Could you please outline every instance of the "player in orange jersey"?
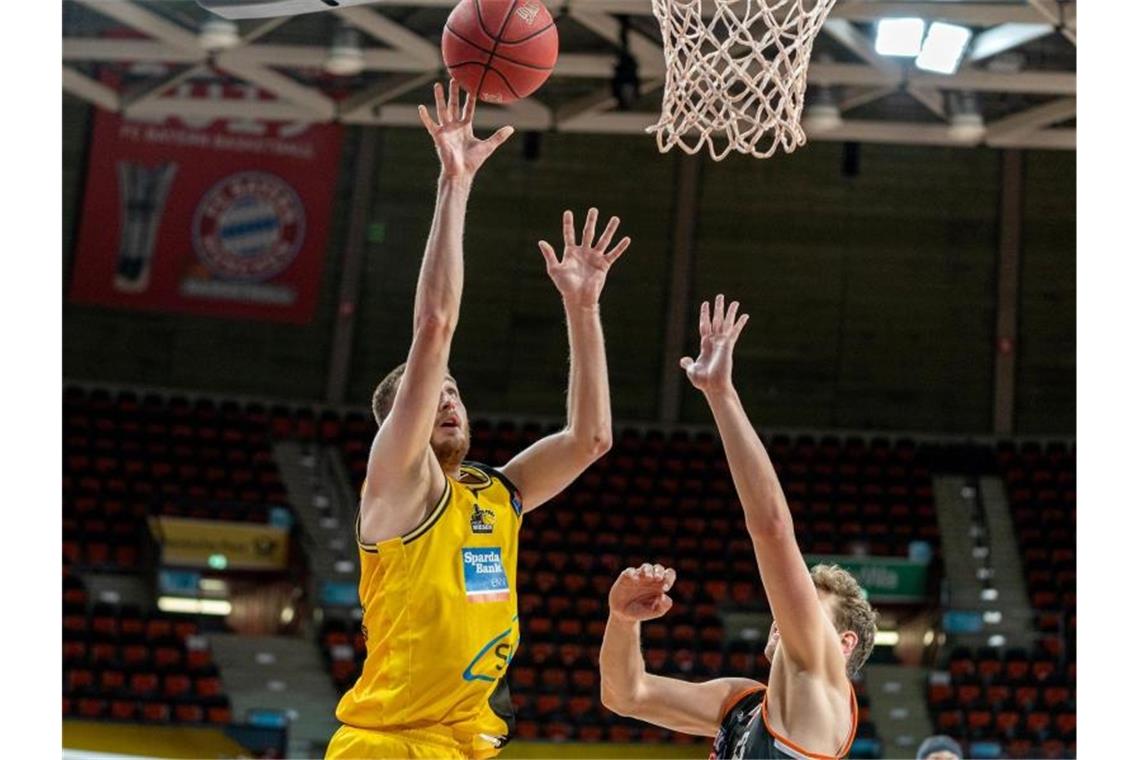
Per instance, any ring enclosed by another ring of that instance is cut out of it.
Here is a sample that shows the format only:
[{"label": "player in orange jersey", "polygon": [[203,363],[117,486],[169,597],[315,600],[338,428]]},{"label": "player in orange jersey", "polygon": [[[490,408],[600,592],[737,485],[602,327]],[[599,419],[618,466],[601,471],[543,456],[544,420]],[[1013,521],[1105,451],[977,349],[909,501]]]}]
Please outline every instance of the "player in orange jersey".
[{"label": "player in orange jersey", "polygon": [[858,713],[851,677],[861,668],[872,650],[876,617],[853,576],[837,566],[817,566],[809,570],[797,545],[790,512],[770,459],[749,421],[732,381],[732,352],[748,316],[737,317],[738,304],[734,302],[725,310],[723,296],[717,296],[714,309],[704,302],[700,317],[701,351],[696,361],[686,356],[680,363],[692,384],[706,396],[721,436],[774,619],[765,651],[772,665],[768,685],[744,678],[722,678],[698,684],[646,673],[640,649],[640,622],[664,615],[673,604],[667,594],[676,577],[674,570],[648,564],[622,572],[610,592],[610,614],[601,648],[602,700],[611,710],[678,731],[715,738],[711,758],[812,759],[839,758],[848,752],[855,735]]}]

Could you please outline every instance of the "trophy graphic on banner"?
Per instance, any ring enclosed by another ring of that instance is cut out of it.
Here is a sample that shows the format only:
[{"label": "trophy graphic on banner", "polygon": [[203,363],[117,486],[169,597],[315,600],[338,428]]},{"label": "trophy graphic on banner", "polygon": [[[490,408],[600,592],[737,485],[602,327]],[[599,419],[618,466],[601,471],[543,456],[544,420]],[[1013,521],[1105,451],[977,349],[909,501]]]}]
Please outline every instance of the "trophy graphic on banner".
[{"label": "trophy graphic on banner", "polygon": [[117,165],[121,203],[120,208],[121,219],[119,251],[114,279],[115,290],[134,293],[145,291],[148,286],[157,230],[166,206],[169,190],[177,170],[177,164],[168,163],[151,166],[121,161]]}]

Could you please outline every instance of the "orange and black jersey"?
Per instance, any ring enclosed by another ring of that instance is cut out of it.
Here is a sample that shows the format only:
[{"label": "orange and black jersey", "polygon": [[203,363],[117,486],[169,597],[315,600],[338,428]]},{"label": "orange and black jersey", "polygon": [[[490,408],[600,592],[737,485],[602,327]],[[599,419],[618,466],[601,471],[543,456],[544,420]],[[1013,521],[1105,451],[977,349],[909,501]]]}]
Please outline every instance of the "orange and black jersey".
[{"label": "orange and black jersey", "polygon": [[769,727],[765,686],[759,686],[740,693],[725,711],[708,760],[836,760],[847,755],[855,738],[858,710],[854,688],[850,689],[850,701],[852,713],[851,730],[844,745],[837,754],[824,754],[808,751],[780,735]]}]

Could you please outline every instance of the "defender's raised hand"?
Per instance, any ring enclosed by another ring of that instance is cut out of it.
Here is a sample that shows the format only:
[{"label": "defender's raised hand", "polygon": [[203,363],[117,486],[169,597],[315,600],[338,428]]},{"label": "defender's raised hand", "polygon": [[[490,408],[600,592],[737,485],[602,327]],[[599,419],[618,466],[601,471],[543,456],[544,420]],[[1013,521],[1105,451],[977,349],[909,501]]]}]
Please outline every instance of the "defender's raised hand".
[{"label": "defender's raised hand", "polygon": [[672,606],[673,602],[666,592],[670,590],[676,578],[676,572],[672,569],[646,563],[638,568],[628,568],[621,573],[612,587],[609,596],[611,614],[628,621],[642,621],[654,619],[663,616]]},{"label": "defender's raised hand", "polygon": [[441,161],[443,175],[450,177],[472,177],[488,157],[513,134],[514,128],[510,126],[502,127],[486,140],[479,140],[474,136],[472,125],[475,109],[475,100],[468,92],[461,112],[459,106],[459,85],[453,78],[449,84],[448,98],[445,104],[442,84],[435,83],[436,121],[430,117],[427,107],[420,105],[418,110],[421,120],[434,142]]},{"label": "defender's raised hand", "polygon": [[709,302],[702,302],[700,314],[700,353],[696,361],[687,356],[680,360],[680,365],[685,371],[693,386],[705,393],[725,391],[732,387],[732,355],[734,346],[749,317],[746,313],[737,317],[739,302],[733,301],[725,312],[723,295],[717,295],[711,316]]},{"label": "defender's raised hand", "polygon": [[590,208],[587,214],[581,240],[576,243],[573,213],[568,210],[563,213],[564,252],[560,262],[551,244],[544,240],[538,243],[547,265],[547,271],[567,305],[597,305],[609,269],[628,247],[631,241],[628,236],[622,238],[611,250],[607,250],[620,222],[617,217],[612,217],[599,238],[594,242],[595,228],[598,216],[597,208]]}]

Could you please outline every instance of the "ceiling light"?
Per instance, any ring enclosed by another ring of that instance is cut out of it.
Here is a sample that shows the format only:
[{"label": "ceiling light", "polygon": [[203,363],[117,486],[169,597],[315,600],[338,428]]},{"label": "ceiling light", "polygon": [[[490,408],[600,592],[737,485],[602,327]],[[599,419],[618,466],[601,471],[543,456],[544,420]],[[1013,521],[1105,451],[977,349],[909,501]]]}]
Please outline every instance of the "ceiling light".
[{"label": "ceiling light", "polygon": [[158,598],[157,605],[160,610],[166,612],[228,616],[232,610],[232,606],[230,602],[223,600],[211,600],[164,596]]},{"label": "ceiling light", "polygon": [[198,38],[200,46],[210,52],[230,49],[237,46],[241,41],[237,24],[228,20],[217,18],[210,18],[201,25]]},{"label": "ceiling light", "polygon": [[833,87],[819,87],[812,90],[813,95],[804,112],[803,122],[808,131],[813,133],[830,131],[840,127],[843,121],[841,112]]},{"label": "ceiling light", "polygon": [[336,76],[353,76],[359,74],[364,68],[364,60],[358,33],[355,29],[344,27],[337,31],[324,64],[325,71]]},{"label": "ceiling light", "polygon": [[957,71],[972,35],[971,30],[965,27],[936,21],[931,26],[915,63],[919,69],[942,74],[952,74]]},{"label": "ceiling light", "polygon": [[917,18],[889,18],[878,21],[875,48],[878,54],[886,56],[897,56],[914,57],[920,54],[926,25],[924,20]]},{"label": "ceiling light", "polygon": [[896,631],[887,631],[879,630],[875,632],[874,643],[875,646],[894,646],[898,644],[899,638],[899,633]]},{"label": "ceiling light", "polygon": [[[971,93],[947,93],[947,103],[949,114],[949,134],[955,141],[965,143],[975,143],[985,137],[986,127],[975,96]],[[997,597],[997,591],[991,588],[983,590],[981,599],[991,600]],[[992,593],[993,597],[987,597],[987,593]]]}]

